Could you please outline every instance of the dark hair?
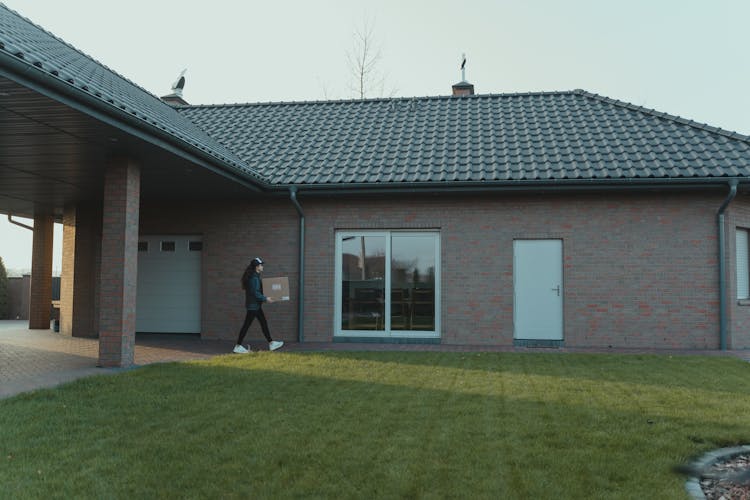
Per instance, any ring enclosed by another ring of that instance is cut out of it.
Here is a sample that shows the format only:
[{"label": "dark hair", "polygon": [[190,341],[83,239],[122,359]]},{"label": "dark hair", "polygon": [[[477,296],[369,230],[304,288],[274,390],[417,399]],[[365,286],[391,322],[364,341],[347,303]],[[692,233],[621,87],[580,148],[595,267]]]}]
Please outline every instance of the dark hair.
[{"label": "dark hair", "polygon": [[248,280],[251,274],[255,272],[258,266],[264,263],[262,259],[256,256],[250,263],[245,270],[241,279],[242,289],[246,290]]},{"label": "dark hair", "polygon": [[248,265],[243,274],[241,280],[242,289],[245,290],[247,289],[247,283],[250,276],[255,270],[255,266],[251,263],[252,264]]}]

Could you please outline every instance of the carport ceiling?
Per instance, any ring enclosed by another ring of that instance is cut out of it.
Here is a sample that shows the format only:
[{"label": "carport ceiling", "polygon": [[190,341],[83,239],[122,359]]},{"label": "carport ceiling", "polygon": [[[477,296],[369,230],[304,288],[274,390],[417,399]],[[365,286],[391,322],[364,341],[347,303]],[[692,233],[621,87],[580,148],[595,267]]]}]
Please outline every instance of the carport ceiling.
[{"label": "carport ceiling", "polygon": [[247,197],[250,193],[248,188],[218,173],[213,172],[167,150],[21,85],[6,78],[0,77],[0,212],[29,217],[37,213],[53,214],[59,220],[65,205],[101,200],[104,172],[108,159],[118,156],[131,157],[141,165],[141,201],[146,202],[153,200],[209,200]]}]

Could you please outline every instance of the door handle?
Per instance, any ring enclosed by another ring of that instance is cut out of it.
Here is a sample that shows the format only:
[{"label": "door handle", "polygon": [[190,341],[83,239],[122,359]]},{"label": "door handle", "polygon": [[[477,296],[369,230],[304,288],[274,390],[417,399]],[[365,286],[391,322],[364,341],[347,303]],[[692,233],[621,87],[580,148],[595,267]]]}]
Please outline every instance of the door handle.
[{"label": "door handle", "polygon": [[560,297],[560,285],[556,286],[558,287],[552,288],[551,289],[552,291],[556,291],[558,297],[559,295]]}]

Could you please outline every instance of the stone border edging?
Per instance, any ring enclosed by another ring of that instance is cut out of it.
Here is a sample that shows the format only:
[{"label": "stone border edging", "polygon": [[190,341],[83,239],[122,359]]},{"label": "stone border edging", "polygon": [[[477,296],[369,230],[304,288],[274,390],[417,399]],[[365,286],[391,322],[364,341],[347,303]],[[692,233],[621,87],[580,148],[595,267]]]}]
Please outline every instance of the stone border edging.
[{"label": "stone border edging", "polygon": [[[741,446],[724,448],[708,452],[699,459],[691,464],[694,469],[699,470],[705,470],[714,464],[728,460],[738,455],[746,453],[750,453],[750,444]],[[690,498],[697,500],[707,500],[700,484],[700,477],[690,477],[685,486]]]}]

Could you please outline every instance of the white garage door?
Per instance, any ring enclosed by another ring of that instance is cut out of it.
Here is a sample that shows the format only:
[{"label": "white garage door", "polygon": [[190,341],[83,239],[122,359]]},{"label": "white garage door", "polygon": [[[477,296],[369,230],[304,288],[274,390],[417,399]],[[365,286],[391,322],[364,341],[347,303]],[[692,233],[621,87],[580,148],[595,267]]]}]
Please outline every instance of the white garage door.
[{"label": "white garage door", "polygon": [[137,295],[136,332],[180,333],[200,333],[201,313],[201,266],[202,238],[198,236],[155,235],[139,237]]}]

